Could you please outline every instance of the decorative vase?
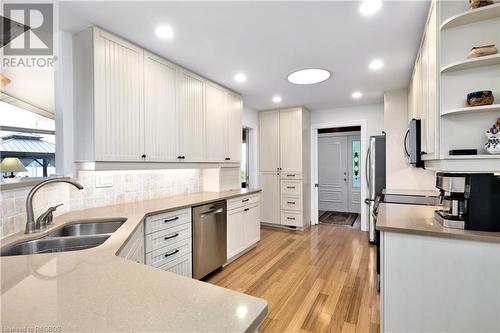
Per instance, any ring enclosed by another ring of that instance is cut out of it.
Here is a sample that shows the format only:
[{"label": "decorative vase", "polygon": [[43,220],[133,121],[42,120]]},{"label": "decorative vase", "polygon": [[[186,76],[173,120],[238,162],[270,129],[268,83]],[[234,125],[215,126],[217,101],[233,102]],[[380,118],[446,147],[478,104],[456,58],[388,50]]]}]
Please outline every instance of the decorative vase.
[{"label": "decorative vase", "polygon": [[494,3],[494,1],[492,0],[469,0],[469,5],[471,9],[474,9],[490,5]]},{"label": "decorative vase", "polygon": [[490,154],[500,154],[500,133],[495,134],[489,133],[484,134],[487,136],[488,140],[485,145],[485,147],[486,151]]},{"label": "decorative vase", "polygon": [[478,91],[467,94],[467,104],[470,106],[478,106],[489,105],[493,104],[494,98],[491,90],[486,90],[482,91]]}]

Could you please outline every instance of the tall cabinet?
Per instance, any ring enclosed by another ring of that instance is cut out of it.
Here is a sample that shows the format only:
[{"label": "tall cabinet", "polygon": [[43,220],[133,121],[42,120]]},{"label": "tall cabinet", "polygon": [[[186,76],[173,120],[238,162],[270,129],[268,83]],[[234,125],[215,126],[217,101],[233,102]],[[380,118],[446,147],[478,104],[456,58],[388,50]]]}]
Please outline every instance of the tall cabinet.
[{"label": "tall cabinet", "polygon": [[301,107],[287,109],[264,111],[259,113],[259,141],[260,145],[259,154],[259,180],[262,190],[261,199],[261,223],[303,229],[309,226],[310,222],[310,115],[308,110]]}]

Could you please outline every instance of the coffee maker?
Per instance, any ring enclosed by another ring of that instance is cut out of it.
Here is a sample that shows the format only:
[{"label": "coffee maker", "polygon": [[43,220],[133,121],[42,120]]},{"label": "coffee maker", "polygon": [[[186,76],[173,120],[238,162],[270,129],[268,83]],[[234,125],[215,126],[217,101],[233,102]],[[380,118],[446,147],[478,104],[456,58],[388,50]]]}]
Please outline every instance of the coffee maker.
[{"label": "coffee maker", "polygon": [[471,230],[486,231],[500,231],[500,174],[488,173],[440,173],[436,173],[436,186],[440,191],[440,201],[444,207],[440,210],[437,210],[435,215],[437,220],[446,227]]}]

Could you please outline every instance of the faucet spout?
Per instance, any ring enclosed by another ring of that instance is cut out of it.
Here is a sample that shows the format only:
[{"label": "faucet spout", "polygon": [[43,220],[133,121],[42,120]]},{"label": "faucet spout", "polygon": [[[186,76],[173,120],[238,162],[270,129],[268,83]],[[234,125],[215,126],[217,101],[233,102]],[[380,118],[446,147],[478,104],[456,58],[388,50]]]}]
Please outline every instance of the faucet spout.
[{"label": "faucet spout", "polygon": [[25,233],[30,234],[39,231],[40,227],[39,225],[37,226],[34,215],[33,204],[33,200],[34,196],[38,190],[46,185],[54,183],[67,183],[72,185],[81,190],[83,189],[83,186],[78,182],[74,180],[62,178],[52,178],[41,182],[32,188],[28,194],[26,201],[26,207],[27,219]]}]

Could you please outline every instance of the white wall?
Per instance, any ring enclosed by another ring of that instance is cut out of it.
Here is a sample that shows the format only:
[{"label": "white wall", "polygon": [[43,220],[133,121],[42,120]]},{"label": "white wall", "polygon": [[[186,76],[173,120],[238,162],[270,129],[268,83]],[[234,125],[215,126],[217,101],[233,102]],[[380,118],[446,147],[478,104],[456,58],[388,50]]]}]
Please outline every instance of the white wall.
[{"label": "white wall", "polygon": [[367,137],[374,135],[380,135],[384,127],[384,123],[383,119],[384,115],[384,109],[383,104],[376,104],[374,105],[366,105],[362,106],[338,108],[334,109],[318,110],[311,112],[311,124],[333,123],[331,122],[340,123],[349,123],[355,121],[362,120],[366,122],[367,126]]},{"label": "white wall", "polygon": [[408,123],[407,96],[407,89],[401,89],[384,92],[384,130],[387,134],[387,141],[386,147],[387,151],[386,170],[386,188],[389,190],[398,190],[402,189],[409,190],[435,190],[435,174],[433,171],[420,169],[410,166],[407,162],[403,152],[402,143]]},{"label": "white wall", "polygon": [[250,187],[254,188],[258,187],[259,182],[258,181],[258,126],[259,124],[258,111],[247,107],[243,107],[243,127],[247,127],[251,129],[249,135],[250,146],[249,159],[250,170],[249,179]]}]

